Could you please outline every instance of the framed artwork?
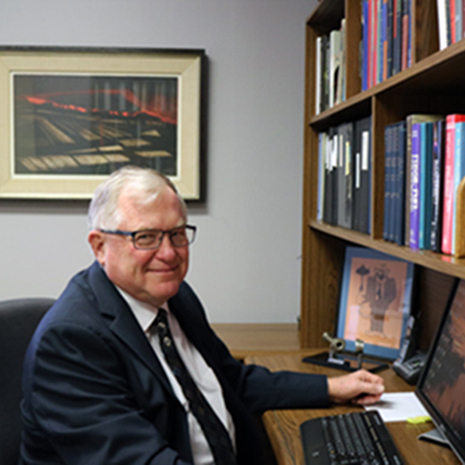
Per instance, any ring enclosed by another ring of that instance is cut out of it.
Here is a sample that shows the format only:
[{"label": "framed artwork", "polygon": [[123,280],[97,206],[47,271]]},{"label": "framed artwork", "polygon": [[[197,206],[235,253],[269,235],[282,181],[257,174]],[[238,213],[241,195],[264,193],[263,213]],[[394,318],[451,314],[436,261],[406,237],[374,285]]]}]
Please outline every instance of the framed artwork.
[{"label": "framed artwork", "polygon": [[347,247],[345,252],[337,330],[337,337],[344,339],[348,350],[355,350],[355,342],[358,338],[364,342],[364,354],[393,360],[398,357],[400,349],[406,330],[406,325],[410,312],[414,267],[412,263],[373,250],[360,247]]},{"label": "framed artwork", "polygon": [[205,55],[203,50],[183,50],[84,48],[4,47],[0,52],[0,198],[41,198],[86,199],[91,197],[96,186],[113,171],[124,165],[137,165],[156,169],[170,177],[184,198],[190,200],[199,200],[201,196],[202,99],[204,90]]}]

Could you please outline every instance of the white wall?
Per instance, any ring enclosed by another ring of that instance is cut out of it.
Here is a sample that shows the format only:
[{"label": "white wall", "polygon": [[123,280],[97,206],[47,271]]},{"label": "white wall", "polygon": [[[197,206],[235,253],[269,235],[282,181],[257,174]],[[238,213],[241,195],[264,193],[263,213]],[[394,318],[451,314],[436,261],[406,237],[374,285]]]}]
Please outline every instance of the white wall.
[{"label": "white wall", "polygon": [[[317,0],[1,0],[0,5],[0,45],[98,46],[172,48],[204,48],[209,59],[207,185],[206,204],[190,206],[190,221],[199,226],[198,239],[192,248],[188,280],[200,296],[213,322],[292,322],[299,313],[301,229],[304,59],[305,21]],[[93,258],[85,241],[86,231],[85,217],[87,202],[6,201],[0,200],[0,299],[28,296],[57,296],[74,273],[89,264]]]}]

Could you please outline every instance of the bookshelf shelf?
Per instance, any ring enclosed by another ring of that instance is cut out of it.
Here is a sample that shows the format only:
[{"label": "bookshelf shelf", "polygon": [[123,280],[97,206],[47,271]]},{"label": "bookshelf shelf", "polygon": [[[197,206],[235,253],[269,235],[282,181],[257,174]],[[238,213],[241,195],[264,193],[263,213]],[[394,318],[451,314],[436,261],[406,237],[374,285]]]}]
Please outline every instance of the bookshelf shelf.
[{"label": "bookshelf shelf", "polygon": [[[465,113],[465,98],[460,90],[465,83],[465,39],[439,51],[436,0],[411,0],[411,66],[362,92],[359,74],[358,45],[362,37],[361,14],[361,2],[357,0],[320,0],[306,22],[306,81],[304,132],[302,268],[301,321],[301,344],[303,348],[323,346],[322,335],[324,331],[334,333],[339,302],[339,290],[345,247],[349,245],[360,245],[404,259],[416,264],[417,284],[414,305],[421,310],[421,344],[428,346],[455,278],[465,279],[465,259],[423,250],[415,250],[383,240],[384,176],[384,126],[404,119],[411,113]],[[371,234],[366,234],[325,223],[317,219],[318,204],[318,141],[319,133],[339,124],[370,116],[372,120],[371,155],[372,166],[371,181]],[[346,87],[346,100],[316,114],[316,38],[340,26],[345,17],[345,38],[352,55],[345,61]]]},{"label": "bookshelf shelf", "polygon": [[309,222],[309,227],[314,230],[332,237],[340,239],[353,245],[358,245],[374,249],[406,260],[426,268],[433,269],[461,279],[465,279],[465,259],[437,253],[427,250],[414,250],[406,246],[401,246],[379,239],[375,239],[365,234],[339,227],[329,225],[315,220]]}]

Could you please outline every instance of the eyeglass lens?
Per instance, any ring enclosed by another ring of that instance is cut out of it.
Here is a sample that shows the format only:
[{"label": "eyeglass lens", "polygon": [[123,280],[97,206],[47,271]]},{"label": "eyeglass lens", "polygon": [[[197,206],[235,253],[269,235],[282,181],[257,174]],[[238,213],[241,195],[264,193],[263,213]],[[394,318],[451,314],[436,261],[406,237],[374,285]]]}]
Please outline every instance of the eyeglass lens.
[{"label": "eyeglass lens", "polygon": [[134,235],[134,243],[137,248],[157,248],[161,245],[164,235],[167,234],[170,239],[172,245],[176,247],[186,246],[192,242],[194,237],[194,230],[185,228],[180,228],[170,231],[157,231],[155,230],[141,231]]}]

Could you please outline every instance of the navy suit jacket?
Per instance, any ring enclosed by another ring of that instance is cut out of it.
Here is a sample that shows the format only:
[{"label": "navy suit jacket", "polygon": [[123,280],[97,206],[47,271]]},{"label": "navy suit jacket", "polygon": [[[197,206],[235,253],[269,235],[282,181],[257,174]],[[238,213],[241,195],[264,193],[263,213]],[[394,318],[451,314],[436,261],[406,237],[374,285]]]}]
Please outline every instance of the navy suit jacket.
[{"label": "navy suit jacket", "polygon": [[[92,266],[76,275],[39,325],[28,349],[24,363],[22,412],[23,426],[20,463],[24,465],[123,465],[190,464],[192,460],[186,415],[145,335],[128,306],[96,261]],[[272,408],[324,406],[328,403],[326,377],[285,372],[272,373],[262,367],[245,365],[234,359],[209,326],[201,304],[189,286],[183,282],[178,292],[168,303],[184,332],[213,370],[221,385],[226,404],[235,424],[238,459],[239,464],[261,464],[261,448],[253,414]]]}]

